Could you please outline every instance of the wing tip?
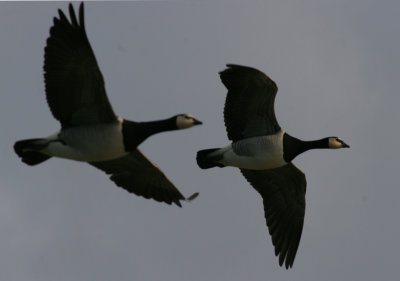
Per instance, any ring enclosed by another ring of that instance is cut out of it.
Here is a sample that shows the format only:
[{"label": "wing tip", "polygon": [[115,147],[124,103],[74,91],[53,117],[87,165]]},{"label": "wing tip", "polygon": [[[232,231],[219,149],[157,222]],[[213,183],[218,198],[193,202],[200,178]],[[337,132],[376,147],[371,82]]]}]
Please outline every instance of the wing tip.
[{"label": "wing tip", "polygon": [[84,2],[81,2],[79,6],[79,22],[76,15],[75,10],[72,3],[69,3],[68,8],[69,16],[70,20],[68,18],[64,12],[60,9],[56,10],[58,11],[58,18],[54,16],[54,24],[56,24],[56,22],[60,22],[65,24],[70,25],[73,27],[84,28]]},{"label": "wing tip", "polygon": [[176,199],[171,202],[168,202],[162,201],[168,204],[174,203],[175,204],[179,207],[182,208],[181,200],[186,202],[190,202],[194,200],[198,197],[199,193],[197,192],[196,192],[191,195],[185,198],[184,197],[177,199]]},{"label": "wing tip", "polygon": [[197,198],[199,194],[199,192],[196,192],[194,193],[185,199],[186,202],[190,202]]},{"label": "wing tip", "polygon": [[176,198],[172,200],[169,202],[166,201],[164,200],[159,201],[162,202],[169,204],[167,205],[171,205],[173,203],[179,207],[182,208],[182,206],[181,201],[190,202],[194,200],[198,197],[199,193],[197,192],[194,193],[188,197],[186,197],[186,198],[182,196],[181,198]]},{"label": "wing tip", "polygon": [[84,2],[81,2],[80,6],[79,7],[79,22],[82,28],[85,29],[84,16]]},{"label": "wing tip", "polygon": [[253,67],[236,64],[228,63],[225,69],[219,72],[220,78],[224,85],[228,88],[230,82],[236,80],[240,77],[246,76],[255,77],[256,79],[255,81],[259,79],[261,83],[266,83],[275,90],[275,94],[278,90],[277,84],[267,75],[259,69]]},{"label": "wing tip", "polygon": [[226,71],[233,70],[246,70],[257,71],[255,72],[261,73],[265,75],[263,72],[256,68],[239,64],[229,63],[227,63],[225,69],[219,72],[220,74]]}]

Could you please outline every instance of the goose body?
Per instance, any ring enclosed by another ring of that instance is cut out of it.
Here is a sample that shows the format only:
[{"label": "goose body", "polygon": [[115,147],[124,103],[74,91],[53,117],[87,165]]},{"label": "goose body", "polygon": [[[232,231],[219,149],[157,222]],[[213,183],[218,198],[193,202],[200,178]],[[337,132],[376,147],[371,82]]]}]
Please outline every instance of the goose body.
[{"label": "goose body", "polygon": [[[57,157],[86,162],[110,175],[110,179],[117,185],[134,194],[169,204],[173,203],[181,207],[180,200],[187,200],[161,171],[158,166],[145,157],[137,147],[149,137],[155,134],[168,131],[189,128],[202,123],[189,114],[179,114],[167,119],[145,122],[137,122],[124,119],[115,114],[108,100],[104,84],[104,80],[86,34],[84,22],[84,6],[81,2],[78,18],[71,3],[69,7],[70,21],[60,9],[59,17],[54,19],[54,23],[50,30],[50,36],[47,40],[45,50],[44,73],[47,102],[53,115],[61,124],[61,130],[47,137],[17,141],[14,146],[14,150],[24,163],[31,165],[37,165],[53,157]],[[193,194],[189,199],[193,198],[198,194]]]},{"label": "goose body", "polygon": [[276,134],[257,137],[252,137],[237,141],[210,154],[209,157],[221,158],[217,162],[225,166],[230,166],[247,169],[260,170],[270,169],[280,167],[288,163],[283,159],[283,138],[284,132],[280,129]]},{"label": "goose body", "polygon": [[197,162],[200,168],[204,169],[230,166],[237,167],[250,184],[259,192],[263,199],[265,216],[270,235],[281,267],[284,263],[286,268],[292,267],[298,248],[302,232],[305,211],[306,175],[291,162],[296,156],[310,149],[333,149],[350,147],[337,137],[331,137],[310,141],[304,141],[287,134],[279,125],[275,116],[274,102],[277,91],[277,85],[268,76],[256,69],[249,67],[230,64],[224,71],[220,72],[221,80],[228,90],[224,111],[224,119],[228,137],[232,142],[227,147],[201,150],[197,152]]},{"label": "goose body", "polygon": [[129,153],[124,146],[122,130],[122,120],[114,123],[74,127],[65,129],[44,139],[42,143],[47,143],[40,152],[50,156],[69,159],[78,161],[89,162],[105,161],[125,156]]}]

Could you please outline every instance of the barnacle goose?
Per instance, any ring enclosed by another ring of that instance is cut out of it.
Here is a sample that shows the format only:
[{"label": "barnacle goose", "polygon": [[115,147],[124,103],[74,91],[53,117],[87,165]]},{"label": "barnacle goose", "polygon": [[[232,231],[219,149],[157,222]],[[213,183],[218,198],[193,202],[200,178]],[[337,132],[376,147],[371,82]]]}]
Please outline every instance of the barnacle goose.
[{"label": "barnacle goose", "polygon": [[238,167],[243,175],[252,186],[259,192],[263,199],[266,222],[275,248],[275,253],[279,258],[279,265],[285,264],[286,268],[292,267],[301,237],[305,212],[305,204],[306,182],[305,174],[291,162],[298,155],[310,149],[325,148],[337,149],[350,147],[343,140],[337,137],[329,137],[313,141],[303,141],[291,136],[281,129],[275,116],[274,107],[274,102],[277,91],[277,85],[271,79],[259,70],[244,66],[228,64],[226,69],[219,74],[222,82],[228,90],[224,111],[224,119],[228,137],[233,142],[224,148],[206,149],[197,152],[197,163],[201,169],[230,166]]},{"label": "barnacle goose", "polygon": [[202,123],[189,114],[180,114],[164,120],[145,122],[136,122],[123,119],[115,115],[106,93],[103,77],[90,44],[85,30],[84,17],[84,6],[82,2],[79,8],[79,22],[71,3],[69,6],[70,22],[60,9],[59,18],[55,17],[45,49],[44,62],[44,72],[46,96],[48,104],[53,115],[61,124],[61,130],[48,137],[17,141],[14,146],[15,151],[25,164],[32,165],[37,165],[53,156],[86,162],[110,175],[110,179],[117,185],[134,194],[169,204],[174,203],[181,207],[180,200],[189,200],[197,197],[197,192],[186,199],[157,166],[143,155],[137,146],[150,136],[161,132],[189,128]]}]

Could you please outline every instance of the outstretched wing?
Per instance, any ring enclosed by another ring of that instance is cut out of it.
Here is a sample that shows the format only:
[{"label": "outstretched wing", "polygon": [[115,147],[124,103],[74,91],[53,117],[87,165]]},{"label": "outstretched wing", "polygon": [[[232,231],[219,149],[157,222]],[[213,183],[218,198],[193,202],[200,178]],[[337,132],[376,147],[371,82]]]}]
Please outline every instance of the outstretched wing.
[{"label": "outstretched wing", "polygon": [[186,199],[158,167],[158,166],[145,157],[140,150],[136,149],[126,156],[113,160],[98,162],[89,162],[89,164],[111,175],[110,178],[117,186],[121,187],[129,192],[149,199],[153,199],[160,202],[164,202],[168,204],[174,203],[180,207],[181,207],[180,200],[190,200],[198,195],[195,194]]},{"label": "outstretched wing", "polygon": [[71,3],[69,6],[70,22],[62,11],[59,9],[59,18],[54,18],[54,23],[50,30],[50,36],[47,40],[47,44],[45,48],[44,72],[46,95],[49,106],[54,117],[59,120],[63,128],[84,125],[113,122],[117,118],[114,113],[106,95],[104,80],[99,68],[93,51],[88,40],[85,29],[84,18],[84,7],[82,2],[79,8],[79,23]]},{"label": "outstretched wing", "polygon": [[280,127],[275,117],[274,104],[275,97],[278,89],[275,83],[270,78],[260,71],[250,67],[228,64],[228,68],[219,73],[222,82],[228,90],[224,111],[224,118],[229,140],[236,141],[245,138],[273,134],[279,131]]},{"label": "outstretched wing", "polygon": [[268,170],[251,170],[241,169],[242,173],[247,180],[261,195],[263,199],[266,222],[275,248],[275,253],[279,258],[279,264],[282,265],[285,261],[286,268],[292,267],[297,251],[302,233],[305,211],[306,179],[304,173],[291,163],[282,167]]}]

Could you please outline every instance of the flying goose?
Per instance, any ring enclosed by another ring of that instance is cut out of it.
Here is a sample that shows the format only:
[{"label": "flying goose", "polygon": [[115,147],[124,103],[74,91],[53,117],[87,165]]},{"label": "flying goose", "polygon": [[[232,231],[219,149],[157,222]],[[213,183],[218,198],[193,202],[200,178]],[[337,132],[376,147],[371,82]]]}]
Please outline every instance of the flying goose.
[{"label": "flying goose", "polygon": [[259,192],[263,199],[266,222],[275,248],[275,255],[279,256],[280,267],[285,262],[286,268],[292,267],[301,237],[305,212],[305,204],[306,182],[305,174],[291,162],[298,155],[310,149],[323,148],[329,148],[333,149],[350,147],[338,137],[329,137],[313,141],[303,141],[291,136],[281,129],[276,119],[274,109],[274,102],[277,91],[277,85],[271,79],[259,70],[244,66],[228,64],[226,69],[219,73],[222,82],[228,90],[224,111],[224,119],[228,137],[233,143],[223,148],[208,149],[197,151],[197,162],[200,168],[204,169],[229,166],[238,167],[243,175],[252,186]]},{"label": "flying goose", "polygon": [[76,16],[72,4],[69,5],[70,21],[60,9],[58,18],[54,18],[54,23],[50,30],[50,36],[45,47],[44,66],[45,90],[48,104],[53,115],[61,124],[61,130],[56,133],[45,138],[40,138],[17,141],[14,146],[15,151],[24,163],[33,166],[41,163],[52,157],[57,157],[86,162],[110,175],[110,179],[117,185],[134,194],[169,204],[174,203],[181,207],[180,200],[190,200],[197,196],[197,192],[186,199],[157,166],[144,156],[137,146],[150,136],[161,132],[189,128],[203,123],[188,114],[180,114],[164,120],[145,122],[134,122],[116,116],[107,97],[103,78],[85,31],[84,16],[84,6],[82,2],[79,8],[79,22]]}]

